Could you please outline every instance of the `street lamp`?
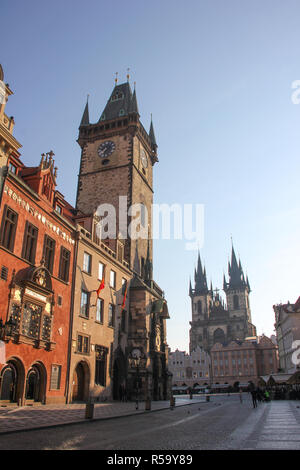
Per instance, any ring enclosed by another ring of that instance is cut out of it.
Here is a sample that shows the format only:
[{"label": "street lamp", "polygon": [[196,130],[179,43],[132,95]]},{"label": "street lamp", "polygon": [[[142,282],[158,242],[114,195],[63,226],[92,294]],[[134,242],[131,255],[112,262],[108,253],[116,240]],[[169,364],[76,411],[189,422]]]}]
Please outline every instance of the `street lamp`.
[{"label": "street lamp", "polygon": [[16,324],[12,318],[11,316],[10,319],[4,324],[2,319],[0,319],[0,339],[4,339],[8,337],[12,337]]}]

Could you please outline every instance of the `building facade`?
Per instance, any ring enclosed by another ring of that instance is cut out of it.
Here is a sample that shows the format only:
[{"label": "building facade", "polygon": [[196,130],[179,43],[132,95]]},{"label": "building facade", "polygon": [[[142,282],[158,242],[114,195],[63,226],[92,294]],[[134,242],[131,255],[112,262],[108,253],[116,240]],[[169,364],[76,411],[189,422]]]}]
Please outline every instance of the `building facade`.
[{"label": "building facade", "polygon": [[187,389],[195,389],[210,385],[210,355],[198,346],[190,355],[183,351],[176,350],[169,353],[169,370],[172,374],[172,381],[173,389],[176,390],[176,388],[187,387]]},{"label": "building facade", "polygon": [[274,305],[273,308],[275,315],[275,327],[278,346],[279,358],[279,365],[280,371],[289,374],[296,372],[299,368],[300,362],[296,353],[297,352],[300,339],[300,296],[297,301],[293,304],[290,303]]},{"label": "building facade", "polygon": [[190,354],[198,345],[209,352],[215,343],[227,344],[234,340],[242,340],[249,336],[256,336],[256,328],[252,323],[249,299],[250,288],[248,277],[245,278],[241,264],[237,262],[234,249],[232,246],[231,262],[228,267],[229,281],[227,282],[224,275],[223,289],[226,296],[226,305],[221,297],[218,289],[213,290],[212,284],[208,289],[206,271],[202,266],[200,255],[198,257],[198,262],[194,277],[195,284],[193,289],[190,281],[189,295],[191,299],[192,315],[192,320],[190,323]]},{"label": "building facade", "polygon": [[257,385],[260,376],[273,374],[277,372],[278,368],[278,354],[277,347],[268,337],[264,336],[258,337],[251,337],[247,338],[243,341],[232,341],[227,344],[215,343],[211,349],[212,378],[213,384],[228,384],[232,386],[242,386],[246,387],[250,381]]},{"label": "building facade", "polygon": [[74,227],[72,221],[72,208],[64,199],[61,193],[56,190],[56,182],[57,168],[54,167],[53,152],[43,155],[38,167],[26,167],[14,153],[8,157],[6,175],[4,179],[0,213],[1,226],[0,231],[1,287],[0,306],[2,343],[5,359],[0,366],[0,401],[26,404],[34,402],[45,403],[65,403],[68,373],[68,345],[71,304],[72,269],[75,241]]}]

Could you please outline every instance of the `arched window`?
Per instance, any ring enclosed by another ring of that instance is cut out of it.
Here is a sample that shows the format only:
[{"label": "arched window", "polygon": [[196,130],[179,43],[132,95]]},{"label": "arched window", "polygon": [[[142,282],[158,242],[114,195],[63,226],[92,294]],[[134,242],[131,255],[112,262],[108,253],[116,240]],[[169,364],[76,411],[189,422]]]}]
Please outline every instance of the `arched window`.
[{"label": "arched window", "polygon": [[217,343],[225,344],[225,335],[224,331],[220,328],[219,328],[215,330],[213,336],[213,340],[214,344]]},{"label": "arched window", "polygon": [[200,299],[197,303],[197,310],[200,315],[202,312],[202,303]]},{"label": "arched window", "polygon": [[233,302],[234,310],[238,310],[239,308],[239,300],[238,295],[234,295],[233,298]]}]

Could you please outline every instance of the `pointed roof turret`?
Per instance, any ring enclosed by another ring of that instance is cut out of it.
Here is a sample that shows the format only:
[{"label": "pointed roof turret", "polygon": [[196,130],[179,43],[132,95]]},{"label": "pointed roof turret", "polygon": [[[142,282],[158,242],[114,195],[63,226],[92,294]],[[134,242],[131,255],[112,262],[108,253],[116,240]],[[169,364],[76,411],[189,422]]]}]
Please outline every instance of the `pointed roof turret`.
[{"label": "pointed roof turret", "polygon": [[139,115],[137,100],[136,95],[136,90],[134,87],[134,91],[130,102],[129,109],[129,113],[135,113]]},{"label": "pointed roof turret", "polygon": [[198,254],[197,270],[195,270],[195,293],[200,294],[204,294],[208,293],[207,282],[206,273],[206,269],[204,268],[203,270],[200,256],[200,252]]},{"label": "pointed roof turret", "polygon": [[152,119],[152,113],[151,115],[151,121],[150,125],[149,136],[152,144],[156,149],[157,145],[156,140],[154,132],[153,124]]},{"label": "pointed roof turret", "polygon": [[242,266],[240,261],[239,259],[239,263],[238,263],[233,245],[232,244],[231,263],[228,263],[229,284],[226,284],[226,287],[233,288],[238,288],[245,287],[246,283],[244,277]]},{"label": "pointed roof turret", "polygon": [[86,104],[80,124],[80,128],[82,126],[86,126],[90,124],[89,119],[89,115],[88,98]]},{"label": "pointed roof turret", "polygon": [[193,293],[192,289],[191,278],[189,281],[189,296],[192,297]]}]

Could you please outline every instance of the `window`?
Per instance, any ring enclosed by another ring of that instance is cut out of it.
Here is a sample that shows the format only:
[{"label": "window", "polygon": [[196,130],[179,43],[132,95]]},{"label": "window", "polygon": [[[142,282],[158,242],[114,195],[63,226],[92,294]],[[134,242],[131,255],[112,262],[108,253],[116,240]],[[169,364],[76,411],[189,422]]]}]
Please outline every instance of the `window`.
[{"label": "window", "polygon": [[110,273],[110,287],[115,288],[116,286],[116,275],[115,271],[111,270]]},{"label": "window", "polygon": [[239,308],[239,299],[237,295],[234,295],[233,299],[234,309],[234,310],[238,310]]},{"label": "window", "polygon": [[89,292],[82,290],[81,293],[81,300],[80,311],[80,315],[85,317],[86,318],[90,317],[89,316]]},{"label": "window", "polygon": [[116,93],[112,96],[111,101],[116,101],[122,99],[123,99],[124,96],[122,92],[120,91],[116,91]]},{"label": "window", "polygon": [[68,282],[69,278],[70,257],[70,251],[66,249],[62,247],[61,246],[60,257],[59,277],[62,281]]},{"label": "window", "polygon": [[99,261],[98,270],[98,279],[101,280],[103,279],[104,273],[104,264],[100,262]]},{"label": "window", "polygon": [[100,323],[103,323],[103,309],[104,303],[103,299],[99,298],[97,300],[96,317],[96,321]]},{"label": "window", "polygon": [[62,210],[61,205],[60,207],[57,203],[55,206],[55,211],[59,214],[61,215],[62,214]]},{"label": "window", "polygon": [[30,262],[32,264],[34,264],[35,260],[36,248],[37,244],[38,230],[36,227],[31,224],[27,222],[26,224],[24,237],[23,246],[23,258]]},{"label": "window", "polygon": [[88,336],[78,335],[77,344],[77,352],[88,354],[89,352],[89,338]]},{"label": "window", "polygon": [[60,389],[61,373],[61,366],[59,365],[52,365],[51,368],[50,388],[52,390],[56,390]]},{"label": "window", "polygon": [[109,304],[108,315],[108,325],[112,327],[116,326],[115,325],[115,306],[113,304]]},{"label": "window", "polygon": [[102,386],[106,386],[106,377],[107,359],[108,349],[104,347],[97,345],[95,345],[96,360],[95,375],[95,384],[98,385]]},{"label": "window", "polygon": [[85,252],[84,251],[83,264],[83,271],[90,274],[91,272],[91,255]]},{"label": "window", "polygon": [[11,163],[9,163],[9,171],[13,173],[14,174],[16,174],[17,169],[16,166]]},{"label": "window", "polygon": [[2,222],[1,235],[1,244],[10,251],[13,251],[16,229],[17,225],[18,215],[7,206],[5,206],[4,211]]},{"label": "window", "polygon": [[46,268],[48,269],[51,274],[52,274],[53,270],[54,257],[55,251],[55,241],[46,235],[44,239],[44,245],[43,254]]},{"label": "window", "polygon": [[0,277],[2,280],[7,281],[8,277],[8,268],[4,266],[1,267]]}]

